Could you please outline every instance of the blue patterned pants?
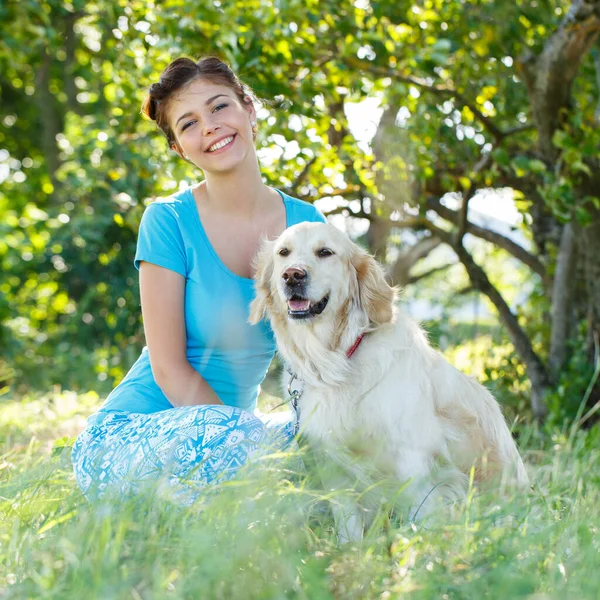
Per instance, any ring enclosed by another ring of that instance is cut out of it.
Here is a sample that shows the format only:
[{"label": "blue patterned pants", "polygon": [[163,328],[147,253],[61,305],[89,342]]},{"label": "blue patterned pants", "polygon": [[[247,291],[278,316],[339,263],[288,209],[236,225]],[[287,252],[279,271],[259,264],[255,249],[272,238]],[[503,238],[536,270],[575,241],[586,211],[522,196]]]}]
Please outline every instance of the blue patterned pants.
[{"label": "blue patterned pants", "polygon": [[120,411],[102,413],[96,424],[91,424],[78,437],[73,448],[72,457],[75,476],[79,487],[89,499],[101,498],[108,492],[117,492],[122,495],[136,495],[145,485],[158,483],[183,503],[191,503],[209,483],[231,479],[241,467],[262,451],[275,448],[281,449],[289,446],[293,438],[293,422],[286,421],[275,424],[263,421],[253,414],[231,406],[213,405],[200,405],[175,408],[151,414],[136,414]]}]

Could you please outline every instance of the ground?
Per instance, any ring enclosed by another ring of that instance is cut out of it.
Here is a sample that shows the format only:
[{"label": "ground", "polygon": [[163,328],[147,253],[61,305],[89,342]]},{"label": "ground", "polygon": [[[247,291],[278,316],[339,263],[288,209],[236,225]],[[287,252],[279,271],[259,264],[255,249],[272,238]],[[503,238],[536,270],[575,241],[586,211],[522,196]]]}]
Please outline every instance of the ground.
[{"label": "ground", "polygon": [[535,488],[528,496],[483,496],[474,489],[466,502],[449,508],[426,523],[410,524],[399,515],[391,521],[383,510],[362,544],[338,547],[325,500],[335,501],[345,490],[323,492],[310,477],[299,471],[294,457],[280,455],[268,457],[238,479],[208,493],[201,503],[185,508],[174,506],[168,499],[155,497],[100,505],[89,504],[77,490],[71,471],[69,457],[71,438],[83,428],[86,416],[101,402],[97,395],[57,392],[42,398],[0,401],[0,598],[310,598],[529,598],[533,600],[556,598],[597,599],[600,586],[600,431],[525,427],[516,432]]}]

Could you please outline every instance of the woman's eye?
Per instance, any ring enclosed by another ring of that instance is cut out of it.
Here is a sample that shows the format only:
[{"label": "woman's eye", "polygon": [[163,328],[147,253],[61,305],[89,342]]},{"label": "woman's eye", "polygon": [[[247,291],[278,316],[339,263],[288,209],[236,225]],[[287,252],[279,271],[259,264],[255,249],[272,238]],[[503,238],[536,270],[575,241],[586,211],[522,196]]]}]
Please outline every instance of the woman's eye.
[{"label": "woman's eye", "polygon": [[193,125],[196,121],[194,120],[192,120],[184,124],[181,130],[182,132],[186,130],[189,126]]},{"label": "woman's eye", "polygon": [[228,106],[228,104],[227,104],[223,103],[225,104],[220,104],[216,106],[213,110],[213,112],[219,111],[220,110]]},{"label": "woman's eye", "polygon": [[316,253],[318,257],[322,258],[332,256],[334,253],[330,249],[326,248],[321,248]]},{"label": "woman's eye", "polygon": [[279,255],[284,257],[289,255],[290,253],[289,249],[285,248],[281,248],[278,252]]}]

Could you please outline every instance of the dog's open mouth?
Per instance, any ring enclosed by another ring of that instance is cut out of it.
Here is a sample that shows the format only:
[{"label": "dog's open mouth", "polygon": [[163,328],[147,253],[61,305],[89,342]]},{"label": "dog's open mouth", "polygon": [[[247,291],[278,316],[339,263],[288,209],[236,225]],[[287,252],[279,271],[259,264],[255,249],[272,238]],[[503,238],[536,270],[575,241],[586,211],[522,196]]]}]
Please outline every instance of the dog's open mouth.
[{"label": "dog's open mouth", "polygon": [[308,299],[302,298],[297,295],[293,295],[288,301],[288,315],[294,319],[306,319],[321,314],[325,308],[328,302],[328,296],[323,297],[319,302],[313,303]]}]

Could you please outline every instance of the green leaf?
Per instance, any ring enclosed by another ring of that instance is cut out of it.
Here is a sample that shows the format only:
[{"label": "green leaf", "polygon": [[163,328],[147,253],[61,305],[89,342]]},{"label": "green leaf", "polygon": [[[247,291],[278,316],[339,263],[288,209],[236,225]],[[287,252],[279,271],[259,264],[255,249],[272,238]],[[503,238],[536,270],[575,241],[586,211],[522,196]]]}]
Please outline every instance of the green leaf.
[{"label": "green leaf", "polygon": [[492,154],[495,161],[499,164],[503,166],[508,166],[510,163],[510,157],[506,149],[502,147],[495,149]]},{"label": "green leaf", "polygon": [[538,159],[533,159],[529,161],[528,165],[530,170],[535,173],[541,173],[545,171],[546,171],[546,164],[540,160]]}]

